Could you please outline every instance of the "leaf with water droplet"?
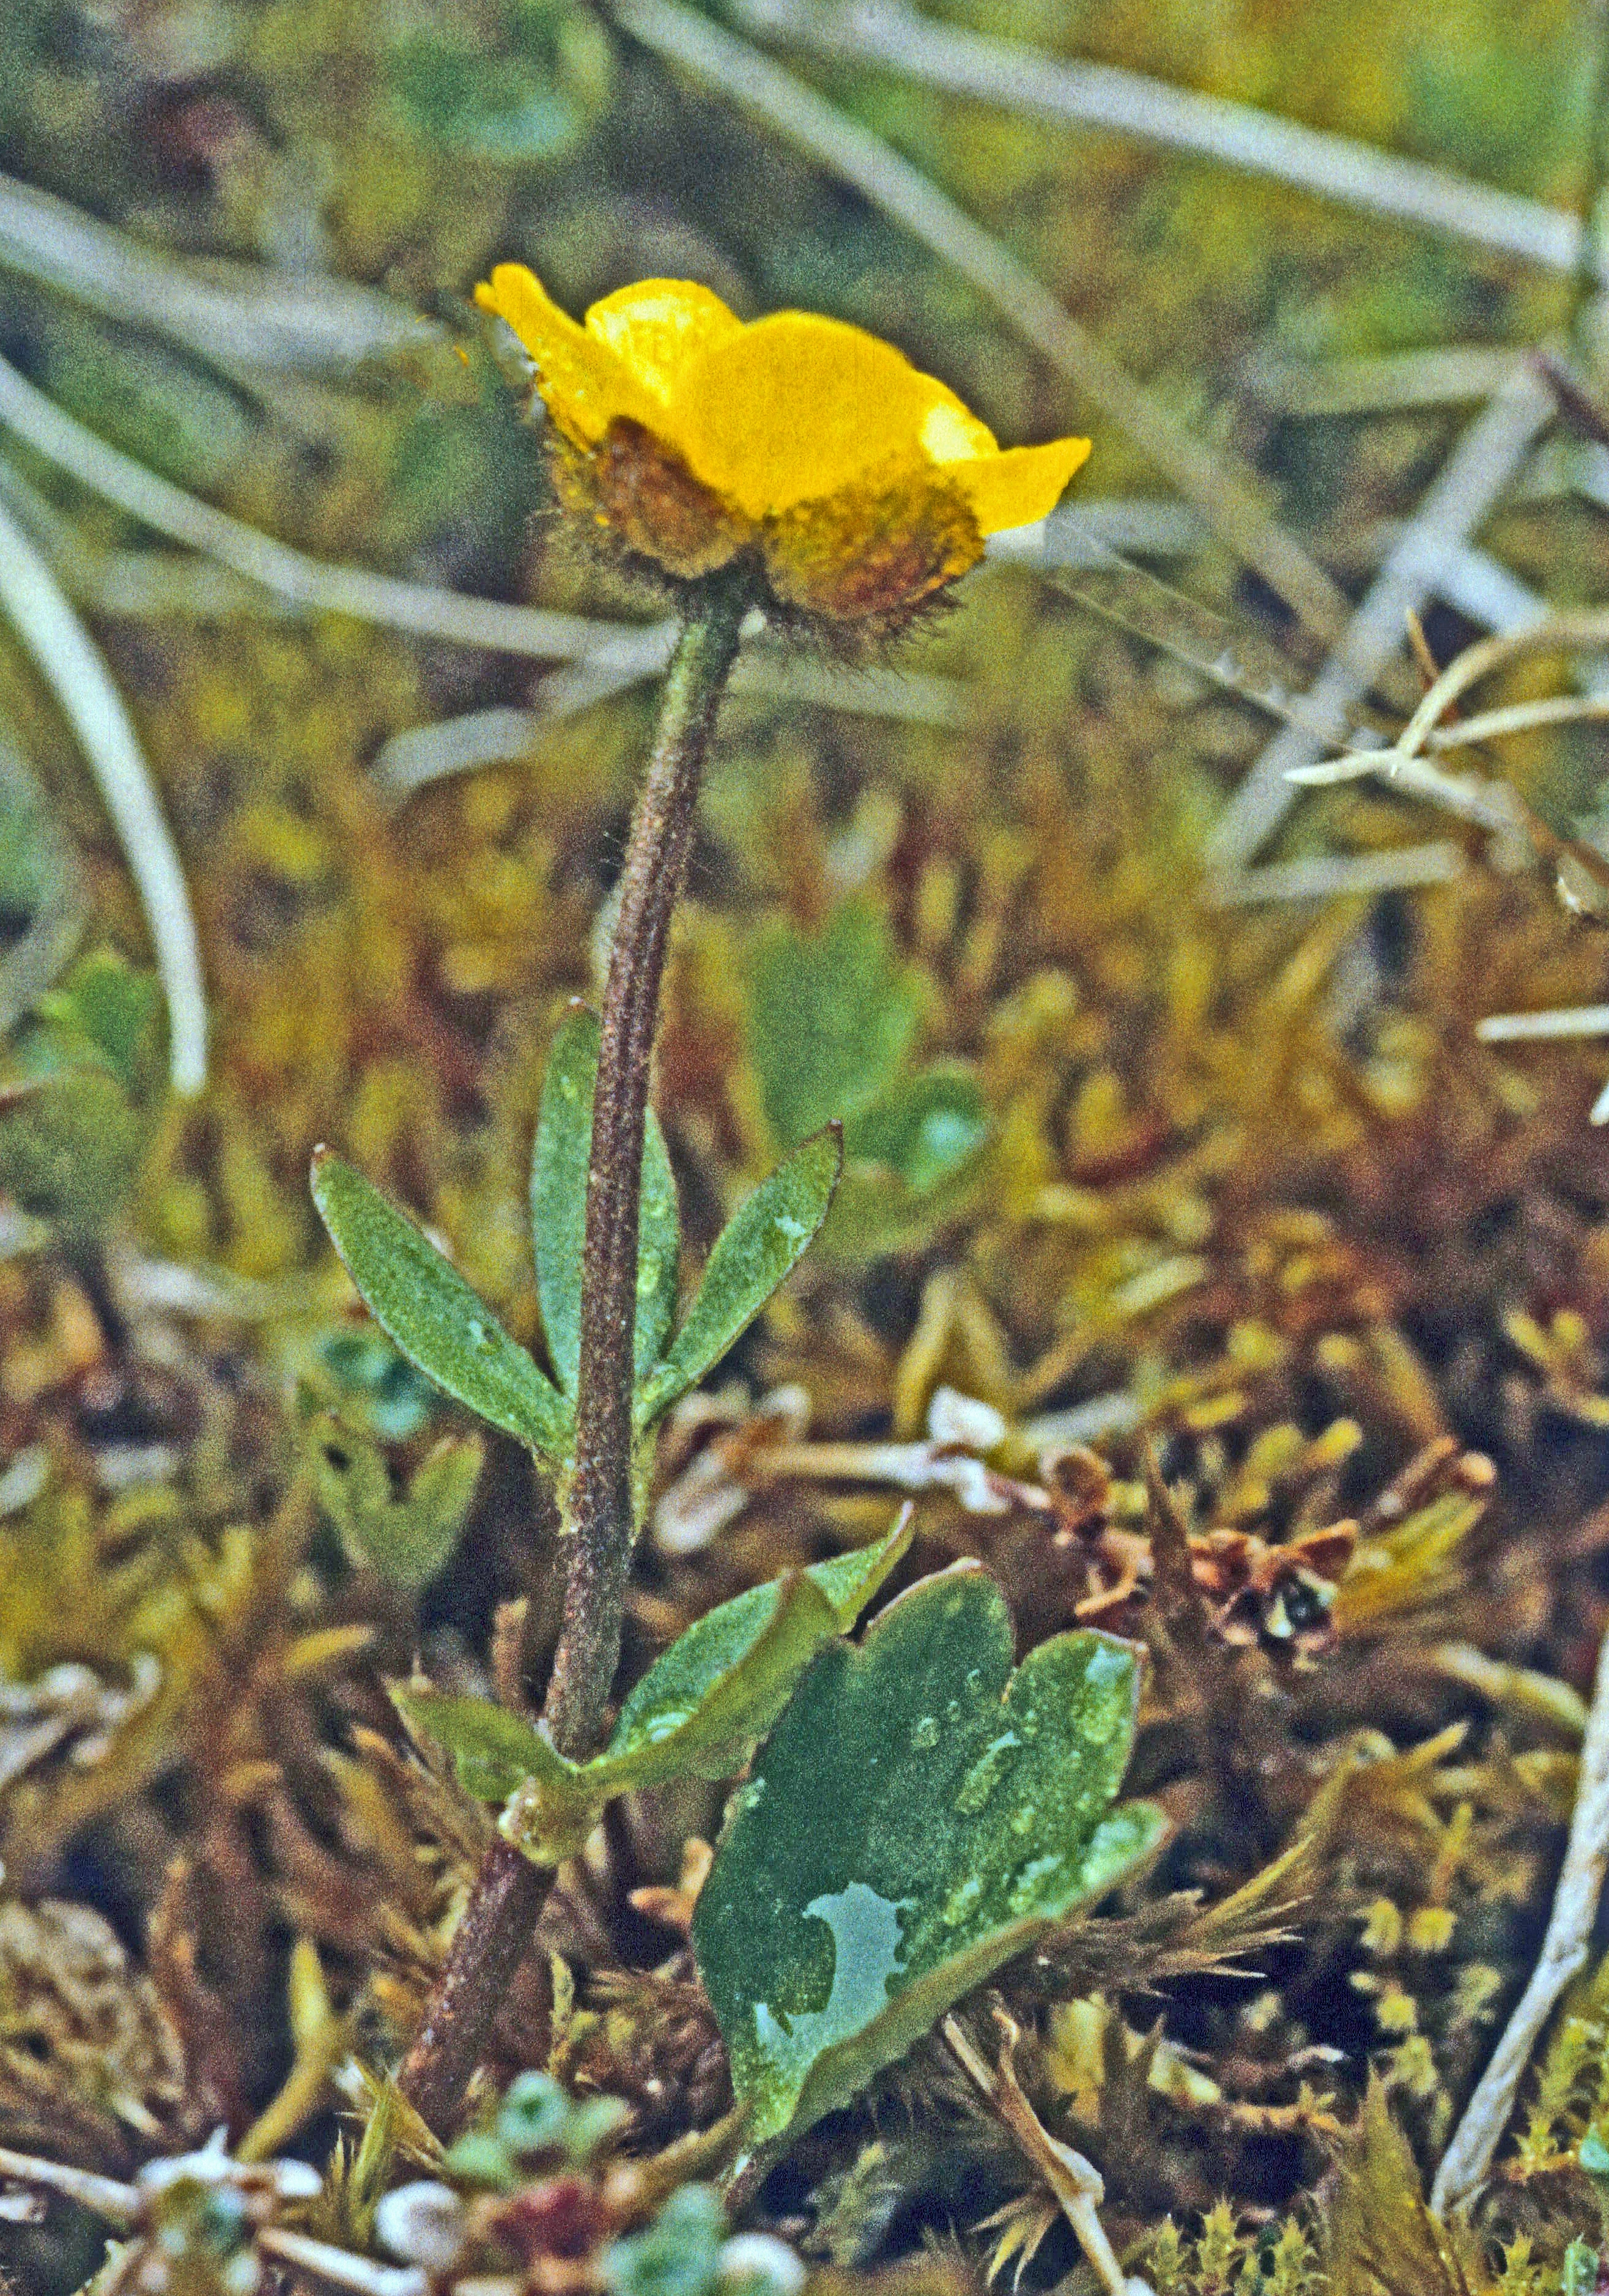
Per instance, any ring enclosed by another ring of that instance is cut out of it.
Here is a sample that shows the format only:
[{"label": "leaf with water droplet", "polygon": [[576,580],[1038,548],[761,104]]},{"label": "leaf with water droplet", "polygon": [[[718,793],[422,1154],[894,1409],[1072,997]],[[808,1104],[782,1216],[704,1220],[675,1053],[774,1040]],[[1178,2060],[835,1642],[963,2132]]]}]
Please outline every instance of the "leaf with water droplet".
[{"label": "leaf with water droplet", "polygon": [[841,1128],[833,1124],[805,1142],[749,1196],[718,1238],[686,1318],[663,1360],[637,1390],[635,1415],[639,1431],[650,1427],[731,1348],[792,1269],[821,1227],[842,1169]]},{"label": "leaf with water droplet", "polygon": [[[578,1383],[587,1184],[591,1146],[593,1103],[599,1055],[600,1025],[596,1015],[579,1002],[571,1005],[554,1039],[545,1076],[530,1174],[530,1210],[534,1255],[544,1327],[560,1386],[573,1398]],[[640,1381],[658,1360],[674,1313],[677,1290],[679,1229],[676,1188],[662,1134],[651,1110],[646,1119],[642,1162],[634,1362]]]},{"label": "leaf with water droplet", "polygon": [[409,1361],[453,1398],[550,1461],[565,1457],[573,1435],[571,1409],[529,1355],[505,1331],[486,1304],[413,1222],[399,1213],[364,1176],[324,1148],[313,1160],[311,1187],[316,1206],[357,1291],[381,1326]]},{"label": "leaf with water droplet", "polygon": [[750,1785],[736,1800],[694,1920],[694,1944],[756,2146],[772,2144],[841,2104],[921,2036],[952,2003],[1151,1855],[1166,1830],[1162,1812],[1142,1801],[1113,1808],[1131,1748],[1140,1677],[1134,1646],[1097,1632],[1068,1633],[1041,1645],[1013,1673],[1011,1620],[998,1586],[973,1565],[924,1580],[879,1614],[858,1651],[835,1642],[819,1653],[758,1757]]}]

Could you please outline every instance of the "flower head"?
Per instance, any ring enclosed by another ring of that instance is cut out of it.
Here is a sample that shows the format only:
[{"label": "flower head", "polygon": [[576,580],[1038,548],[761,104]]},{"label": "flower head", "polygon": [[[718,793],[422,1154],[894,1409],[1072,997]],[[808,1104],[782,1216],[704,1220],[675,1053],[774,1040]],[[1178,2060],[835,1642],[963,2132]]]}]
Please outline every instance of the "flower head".
[{"label": "flower head", "polygon": [[882,340],[850,324],[789,311],[744,324],[708,289],[690,282],[646,281],[595,302],[579,324],[558,308],[524,266],[502,265],[475,291],[478,303],[506,322],[534,364],[537,387],[560,439],[560,481],[625,548],[684,579],[709,574],[747,552],[759,560],[771,601],[783,610],[836,623],[892,626],[980,559],[984,536],[1046,516],[1089,451],[1083,439],[1006,451],[955,394]]}]

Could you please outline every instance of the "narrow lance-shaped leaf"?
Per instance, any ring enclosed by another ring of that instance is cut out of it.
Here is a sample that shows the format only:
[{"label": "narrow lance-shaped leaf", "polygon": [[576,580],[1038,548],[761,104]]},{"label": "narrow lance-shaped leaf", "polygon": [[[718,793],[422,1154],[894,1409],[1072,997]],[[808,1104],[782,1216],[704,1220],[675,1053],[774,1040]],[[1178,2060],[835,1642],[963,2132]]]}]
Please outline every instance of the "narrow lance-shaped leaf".
[{"label": "narrow lance-shaped leaf", "polygon": [[698,1292],[665,1358],[638,1390],[635,1414],[640,1429],[651,1425],[727,1352],[788,1275],[821,1227],[842,1169],[841,1127],[833,1124],[806,1141],[751,1194],[722,1232],[711,1252]]},{"label": "narrow lance-shaped leaf", "polygon": [[694,1916],[693,1936],[701,1972],[725,2038],[751,2140],[761,2147],[833,2111],[917,2039],[954,2001],[1148,1856],[1167,1831],[1162,1812],[1142,1802],[1112,1808],[1133,1739],[1139,1673],[1133,1646],[1092,1631],[1063,1635],[1036,1649],[1013,1674],[1011,1619],[996,1582],[973,1565],[923,1581],[878,1616],[858,1650],[836,1643],[820,1652],[756,1759],[751,1781],[739,1792]]},{"label": "narrow lance-shaped leaf", "polygon": [[[572,1005],[555,1036],[546,1071],[532,1161],[530,1202],[534,1256],[544,1326],[560,1385],[573,1398],[578,1387],[586,1198],[600,1035],[598,1017],[579,1002]],[[643,1150],[634,1368],[639,1381],[658,1360],[676,1306],[680,1231],[675,1185],[661,1130],[649,1110]]]},{"label": "narrow lance-shaped leaf", "polygon": [[565,1403],[530,1357],[505,1331],[488,1307],[411,1221],[399,1213],[365,1177],[324,1148],[315,1152],[311,1187],[316,1208],[356,1287],[377,1321],[403,1354],[444,1391],[495,1426],[552,1460],[563,1457],[571,1438],[571,1414]]},{"label": "narrow lance-shaped leaf", "polygon": [[823,1645],[849,1629],[907,1550],[914,1532],[907,1507],[885,1538],[862,1550],[816,1565],[788,1578],[754,1587],[713,1610],[689,1628],[638,1682],[626,1699],[608,1747],[587,1768],[608,1778],[611,1792],[691,1774],[717,1777],[732,1774],[747,1746],[770,1727],[807,1665]]}]

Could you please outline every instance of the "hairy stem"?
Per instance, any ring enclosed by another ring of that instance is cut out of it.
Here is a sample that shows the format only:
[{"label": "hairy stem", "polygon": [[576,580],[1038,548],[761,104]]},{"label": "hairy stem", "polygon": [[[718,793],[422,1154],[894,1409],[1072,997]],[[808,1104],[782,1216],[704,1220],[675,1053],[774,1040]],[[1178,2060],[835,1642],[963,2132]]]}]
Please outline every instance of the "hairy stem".
[{"label": "hairy stem", "polygon": [[587,1185],[578,1392],[577,1457],[567,1507],[570,1547],[563,1620],[544,1711],[554,1744],[571,1758],[590,1752],[606,1704],[619,1654],[623,1600],[634,1534],[632,1403],[641,1168],[651,1059],[671,916],[685,877],[699,784],[718,703],[736,652],[748,591],[730,577],[712,583],[685,623],[671,662],[656,739],[630,832],[604,1000]]},{"label": "hairy stem", "polygon": [[454,1936],[447,1959],[432,1989],[422,2022],[397,2077],[402,2094],[433,2132],[449,2136],[466,2088],[480,2061],[497,2013],[521,1962],[554,1878],[499,1835],[488,1849]]},{"label": "hairy stem", "polygon": [[[649,767],[634,816],[622,878],[603,1011],[587,1185],[575,1467],[566,1505],[567,1574],[562,1626],[543,1712],[558,1751],[576,1759],[593,1751],[620,1653],[622,1611],[635,1529],[632,1416],[640,1183],[650,1069],[670,920],[685,873],[703,763],[750,600],[747,583],[731,569],[705,584],[691,603],[672,658]],[[404,2096],[439,2135],[449,2130],[550,1889],[552,1877],[499,1836],[487,1853],[415,2038],[398,2076]]]}]

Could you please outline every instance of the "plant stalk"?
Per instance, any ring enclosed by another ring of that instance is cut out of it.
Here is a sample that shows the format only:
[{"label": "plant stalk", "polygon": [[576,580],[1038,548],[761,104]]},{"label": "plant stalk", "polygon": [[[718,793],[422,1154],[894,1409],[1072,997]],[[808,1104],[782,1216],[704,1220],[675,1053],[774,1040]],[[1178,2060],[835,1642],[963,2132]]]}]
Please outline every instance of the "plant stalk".
[{"label": "plant stalk", "polygon": [[[633,819],[622,877],[603,1008],[587,1183],[575,1465],[564,1507],[568,1565],[562,1623],[544,1708],[544,1722],[558,1751],[574,1759],[590,1754],[599,1735],[620,1652],[624,1600],[635,1530],[632,1413],[641,1171],[651,1063],[671,917],[685,879],[702,768],[751,593],[741,570],[729,568],[706,582],[690,603],[669,667],[655,740]],[[487,1852],[398,2081],[403,2095],[436,2134],[449,2133],[554,1878],[499,1836]]]},{"label": "plant stalk", "polygon": [[634,816],[622,877],[603,1006],[587,1182],[578,1385],[576,1464],[565,1508],[570,1542],[563,1620],[543,1714],[557,1750],[573,1759],[592,1751],[619,1658],[625,1589],[635,1530],[632,1414],[641,1172],[650,1070],[671,917],[685,876],[698,792],[718,704],[736,654],[741,624],[750,601],[747,584],[728,575],[711,583],[683,627],[669,669],[656,738]]}]

